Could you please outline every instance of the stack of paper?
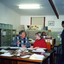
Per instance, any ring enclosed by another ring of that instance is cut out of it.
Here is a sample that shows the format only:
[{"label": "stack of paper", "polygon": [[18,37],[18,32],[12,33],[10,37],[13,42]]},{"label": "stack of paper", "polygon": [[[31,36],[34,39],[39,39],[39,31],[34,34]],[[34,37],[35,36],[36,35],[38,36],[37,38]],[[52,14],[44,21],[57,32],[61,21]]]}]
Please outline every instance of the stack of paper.
[{"label": "stack of paper", "polygon": [[0,48],[5,49],[9,48],[9,46],[1,46]]},{"label": "stack of paper", "polygon": [[29,55],[24,55],[26,56],[21,56],[21,58],[27,58],[31,56]]},{"label": "stack of paper", "polygon": [[31,51],[34,52],[45,52],[43,48],[38,48],[38,49]]},{"label": "stack of paper", "polygon": [[43,60],[44,59],[44,55],[32,54],[30,57],[30,59],[39,60]]},{"label": "stack of paper", "polygon": [[14,56],[9,53],[3,53],[5,54],[1,54],[1,56],[10,56],[8,57]]},{"label": "stack of paper", "polygon": [[0,51],[1,52],[8,52],[8,51],[3,49],[1,50]]}]

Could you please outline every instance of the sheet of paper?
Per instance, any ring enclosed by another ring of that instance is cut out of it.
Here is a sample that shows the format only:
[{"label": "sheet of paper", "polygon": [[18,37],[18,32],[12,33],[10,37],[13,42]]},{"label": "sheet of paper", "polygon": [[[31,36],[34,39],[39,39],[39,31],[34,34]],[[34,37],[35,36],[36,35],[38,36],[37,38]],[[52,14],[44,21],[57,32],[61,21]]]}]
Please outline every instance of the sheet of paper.
[{"label": "sheet of paper", "polygon": [[5,49],[10,47],[8,46],[4,46],[0,47],[0,48]]},{"label": "sheet of paper", "polygon": [[52,53],[46,53],[47,57],[48,56]]},{"label": "sheet of paper", "polygon": [[20,47],[9,47],[12,49],[18,49]]},{"label": "sheet of paper", "polygon": [[29,50],[33,50],[33,48],[26,48]]},{"label": "sheet of paper", "polygon": [[1,52],[8,52],[8,51],[3,49],[1,50],[0,51]]},{"label": "sheet of paper", "polygon": [[38,48],[38,49],[31,51],[34,52],[45,52],[43,48]]},{"label": "sheet of paper", "polygon": [[50,40],[50,44],[52,45],[52,40]]},{"label": "sheet of paper", "polygon": [[22,58],[27,58],[31,56],[29,55],[25,55],[25,56],[20,57]]},{"label": "sheet of paper", "polygon": [[1,54],[1,56],[10,56],[8,57],[14,56],[9,53],[3,53],[5,54]]},{"label": "sheet of paper", "polygon": [[44,41],[49,42],[50,42],[51,46],[52,44],[52,39],[47,39]]},{"label": "sheet of paper", "polygon": [[43,55],[33,54],[30,56],[30,59],[39,60],[43,60],[44,58],[44,56]]}]

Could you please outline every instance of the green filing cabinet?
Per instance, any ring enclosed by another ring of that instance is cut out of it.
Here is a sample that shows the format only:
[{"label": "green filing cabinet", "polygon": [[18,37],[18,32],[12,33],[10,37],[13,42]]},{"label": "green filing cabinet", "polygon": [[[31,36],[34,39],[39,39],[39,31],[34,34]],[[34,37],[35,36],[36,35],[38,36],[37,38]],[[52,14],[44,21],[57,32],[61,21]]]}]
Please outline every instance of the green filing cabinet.
[{"label": "green filing cabinet", "polygon": [[6,31],[6,29],[0,29],[0,45],[3,46],[7,46],[7,42],[6,44],[7,40]]},{"label": "green filing cabinet", "polygon": [[14,28],[12,31],[12,41],[15,39],[16,35],[16,30]]},{"label": "green filing cabinet", "polygon": [[16,30],[14,29],[0,29],[0,46],[10,46],[11,42],[13,41],[13,37],[17,36],[16,35]]}]

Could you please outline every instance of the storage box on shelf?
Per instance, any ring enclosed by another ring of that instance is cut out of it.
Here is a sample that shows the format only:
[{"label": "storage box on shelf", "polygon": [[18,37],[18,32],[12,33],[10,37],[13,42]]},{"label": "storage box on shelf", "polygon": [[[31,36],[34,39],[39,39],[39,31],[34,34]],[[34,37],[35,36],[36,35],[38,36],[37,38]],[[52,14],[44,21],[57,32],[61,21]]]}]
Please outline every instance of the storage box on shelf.
[{"label": "storage box on shelf", "polygon": [[13,25],[9,24],[0,23],[0,28],[3,29],[13,29]]}]

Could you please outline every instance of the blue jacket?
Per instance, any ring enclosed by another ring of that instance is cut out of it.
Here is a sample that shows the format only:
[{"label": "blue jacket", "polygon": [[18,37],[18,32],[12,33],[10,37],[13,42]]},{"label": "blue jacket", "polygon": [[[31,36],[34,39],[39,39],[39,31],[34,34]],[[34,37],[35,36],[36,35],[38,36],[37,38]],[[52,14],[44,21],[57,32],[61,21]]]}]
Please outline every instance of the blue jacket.
[{"label": "blue jacket", "polygon": [[[30,46],[29,40],[26,36],[23,40],[20,36],[16,36],[18,37],[15,37],[14,41],[11,43],[11,47],[12,46],[22,47],[22,44],[26,45],[27,48],[31,47]],[[20,41],[20,45],[16,43],[18,42],[16,41]]]}]

